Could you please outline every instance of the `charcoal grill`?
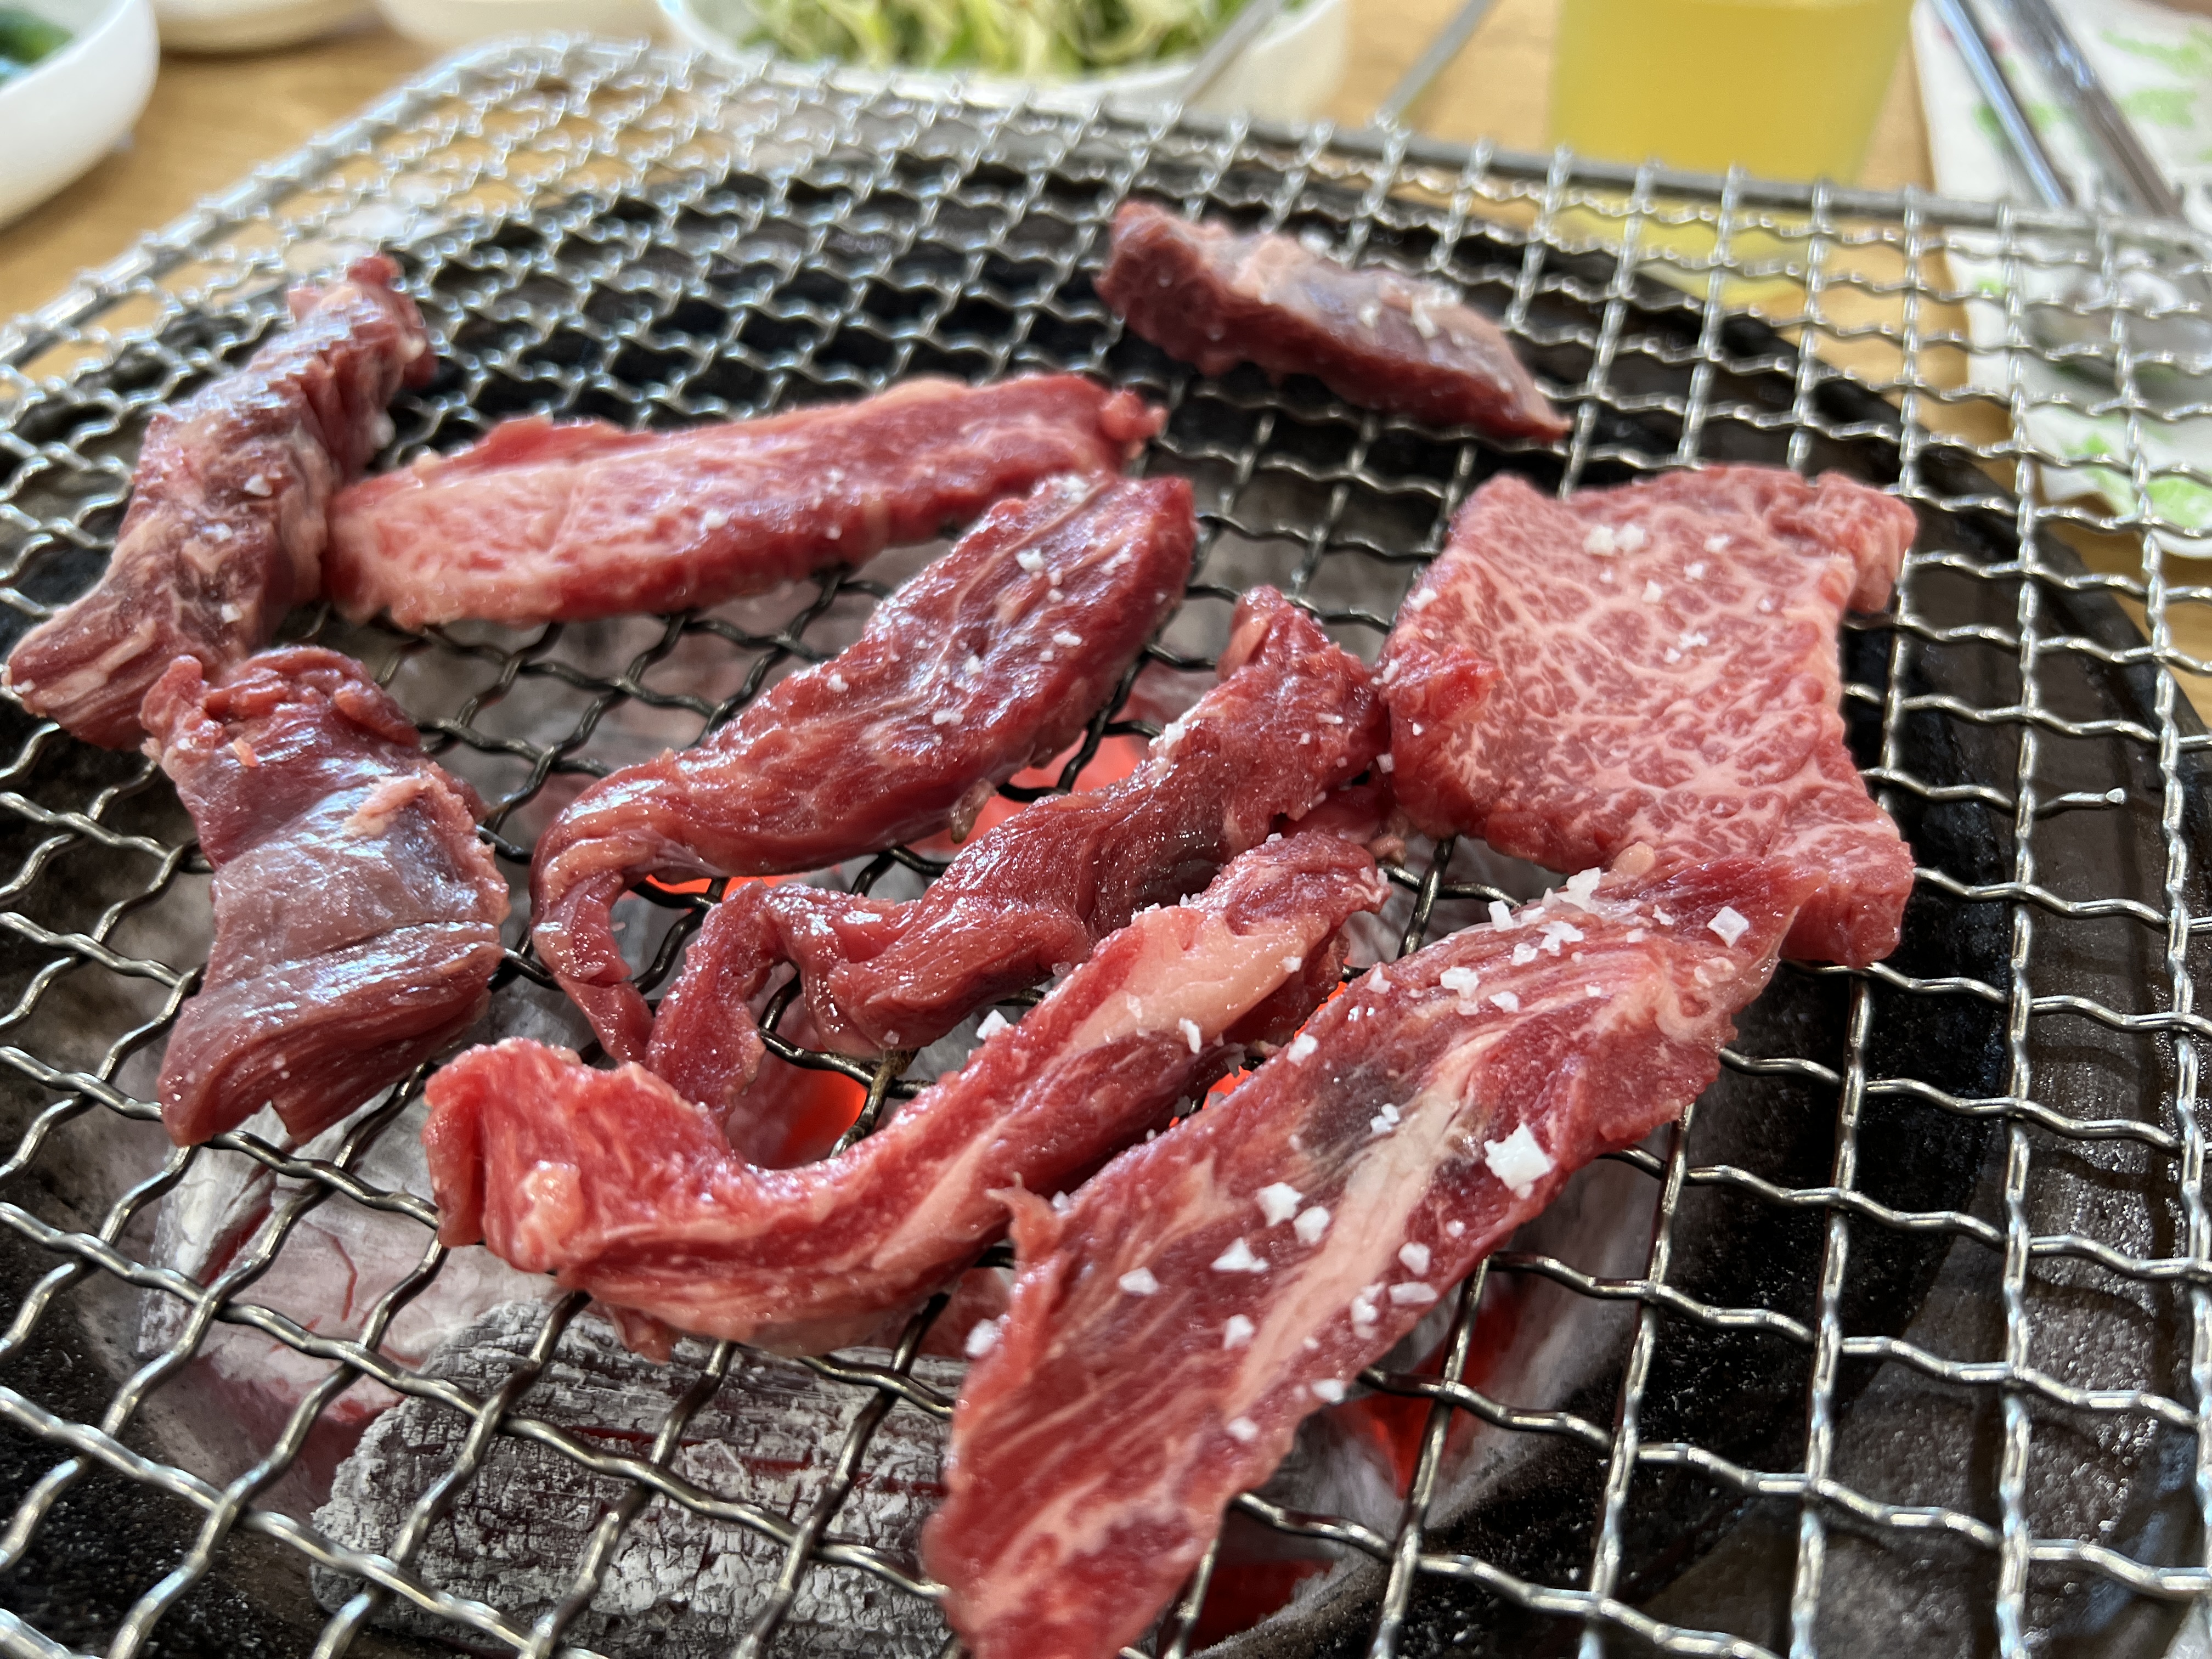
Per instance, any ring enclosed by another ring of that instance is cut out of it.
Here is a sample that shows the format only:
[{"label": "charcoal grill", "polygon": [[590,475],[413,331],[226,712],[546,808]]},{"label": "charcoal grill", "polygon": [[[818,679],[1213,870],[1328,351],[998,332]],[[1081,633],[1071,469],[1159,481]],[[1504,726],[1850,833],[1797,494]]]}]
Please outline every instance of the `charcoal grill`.
[{"label": "charcoal grill", "polygon": [[[400,404],[386,465],[529,410],[665,426],[875,391],[907,374],[1072,368],[1140,387],[1173,411],[1147,462],[1198,483],[1205,548],[1183,611],[1149,654],[1164,670],[1206,669],[1238,590],[1273,580],[1370,657],[1459,500],[1501,468],[1565,489],[1716,458],[1844,468],[1895,489],[1923,520],[1894,612],[1847,634],[1848,711],[1869,780],[1912,834],[1922,875],[1905,950],[1867,973],[1786,968],[1686,1122],[1613,1164],[1646,1190],[1635,1271],[1607,1274],[1540,1248],[1504,1252],[1460,1291],[1440,1369],[1377,1369],[1362,1381],[1425,1412],[1407,1490],[1381,1524],[1244,1498],[1238,1523],[1308,1540],[1350,1563],[1328,1607],[1237,1652],[2162,1653],[2212,1580],[2212,1263],[2193,987],[2207,956],[2205,735],[2185,690],[2209,665],[2179,642],[2212,609],[2152,486],[2212,480],[2151,459],[2140,434],[2175,411],[2136,395],[2131,312],[2084,305],[2116,379],[2062,395],[2124,416],[2131,509],[2044,501],[2028,379],[1971,390],[1953,251],[2023,271],[2116,266],[2124,226],[1904,195],[1688,177],[1426,142],[1395,130],[1270,129],[558,42],[495,49],[449,64],[172,227],[0,337],[0,610],[19,630],[87,585],[112,541],[143,422],[276,326],[283,285],[375,243],[398,252],[439,343],[440,378]],[[531,1388],[580,1307],[553,1302],[533,1350],[481,1394],[390,1358],[386,1326],[445,1266],[427,1203],[359,1173],[422,1079],[362,1115],[329,1158],[305,1158],[242,1131],[108,1181],[100,1149],[155,1130],[143,1080],[205,949],[205,871],[168,787],[143,758],[94,753],[9,707],[0,799],[0,1258],[13,1313],[0,1342],[0,1653],[416,1652],[380,1622],[411,1607],[483,1652],[589,1655],[575,1621],[647,1504],[714,1513],[772,1540],[785,1563],[733,1650],[774,1653],[806,1574],[860,1573],[894,1597],[930,1595],[912,1561],[845,1539],[836,1517],[887,1411],[950,1409],[914,1371],[920,1323],[885,1364],[819,1361],[819,1376],[868,1396],[839,1463],[793,1514],[728,1501],[671,1472],[668,1447],[736,1357],[726,1345],[697,1360],[656,1439],[626,1454],[532,1414]],[[1133,191],[1447,278],[1502,317],[1575,422],[1556,447],[1500,446],[1348,410],[1311,383],[1200,379],[1121,332],[1089,288],[1113,206]],[[557,801],[644,744],[690,741],[791,663],[818,659],[884,587],[890,563],[823,580],[765,623],[729,611],[514,635],[462,628],[416,635],[302,613],[288,631],[361,654],[494,805],[486,831],[520,892],[532,834]],[[523,1609],[459,1597],[417,1570],[440,1510],[503,1441],[544,1447],[617,1486],[556,1602]],[[273,1499],[321,1412],[359,1376],[460,1416],[459,1455],[378,1553],[339,1547]],[[323,1337],[254,1301],[252,1279],[319,1204],[378,1208],[422,1225],[422,1256],[353,1338]],[[331,1367],[281,1431],[218,1468],[175,1425],[195,1347],[219,1324],[252,1328]],[[1493,1397],[1471,1367],[1482,1310],[1518,1282],[1622,1310],[1613,1352],[1561,1401]],[[208,1283],[148,1262],[149,1220],[198,1160],[249,1160],[298,1181],[246,1255]],[[1448,843],[1392,872],[1402,949],[1461,924],[1518,878]],[[1440,1497],[1455,1422],[1540,1453],[1461,1514]],[[173,1342],[143,1364],[112,1334],[141,1293],[185,1310]],[[927,1064],[855,1062],[778,1048],[866,1084],[872,1115],[926,1080]],[[661,983],[705,897],[668,893],[642,977]],[[844,872],[878,892],[927,880],[939,860],[900,848]],[[1210,1559],[1146,1650],[1194,1652]],[[2002,302],[2008,362],[2041,356],[2018,283]],[[499,1000],[547,984],[514,922]],[[1062,785],[1104,737],[1154,730],[1133,705],[1101,716]],[[320,1611],[302,1593],[310,1565],[340,1589]]]}]

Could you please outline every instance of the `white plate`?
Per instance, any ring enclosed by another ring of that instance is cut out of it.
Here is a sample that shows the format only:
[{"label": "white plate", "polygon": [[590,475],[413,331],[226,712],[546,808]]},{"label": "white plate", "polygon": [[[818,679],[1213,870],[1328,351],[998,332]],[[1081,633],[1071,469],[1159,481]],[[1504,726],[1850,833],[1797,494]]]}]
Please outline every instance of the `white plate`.
[{"label": "white plate", "polygon": [[[1223,113],[1241,111],[1267,119],[1304,120],[1317,116],[1341,84],[1349,45],[1349,0],[1309,0],[1275,21],[1194,107]],[[678,40],[731,61],[750,61],[767,55],[762,48],[741,45],[754,27],[755,14],[747,0],[659,0],[667,30]],[[1170,99],[1195,60],[1185,58],[1136,70],[1040,83],[1030,92],[1052,102],[1056,92],[1083,101],[1110,99],[1119,102],[1163,103]],[[939,71],[900,71],[899,81],[947,88],[957,83],[970,94],[988,99],[1012,91],[1018,84],[993,77]]]},{"label": "white plate", "polygon": [[129,132],[149,95],[158,58],[155,23],[149,0],[12,0],[22,7],[71,31],[72,41],[29,70],[0,84],[0,224],[15,218],[88,170]]},{"label": "white plate", "polygon": [[655,14],[652,0],[377,0],[385,18],[395,29],[420,43],[443,50],[505,35],[555,31],[629,37],[648,36],[654,33]]},{"label": "white plate", "polygon": [[374,15],[374,0],[154,0],[162,46],[191,52],[224,52],[262,50],[308,40]]}]

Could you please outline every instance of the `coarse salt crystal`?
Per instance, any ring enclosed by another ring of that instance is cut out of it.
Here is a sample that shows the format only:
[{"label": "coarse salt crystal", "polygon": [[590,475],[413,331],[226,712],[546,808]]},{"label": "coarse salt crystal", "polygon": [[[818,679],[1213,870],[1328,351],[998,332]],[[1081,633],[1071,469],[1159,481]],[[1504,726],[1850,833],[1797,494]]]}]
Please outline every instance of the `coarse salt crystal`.
[{"label": "coarse salt crystal", "polygon": [[1556,897],[1563,902],[1587,909],[1602,876],[1601,870],[1593,867],[1577,872],[1569,878],[1562,888],[1547,896]]},{"label": "coarse salt crystal", "polygon": [[1372,1298],[1373,1286],[1353,1297],[1348,1307],[1349,1318],[1354,1326],[1363,1330],[1376,1322],[1378,1311]]},{"label": "coarse salt crystal", "polygon": [[1398,1251],[1398,1259],[1408,1271],[1418,1276],[1425,1276],[1431,1264],[1431,1254],[1428,1247],[1416,1242],[1409,1242]]},{"label": "coarse salt crystal", "polygon": [[1065,599],[1064,591],[1055,584],[1049,588],[1047,596],[1049,602],[1058,604]]},{"label": "coarse salt crystal", "polygon": [[1281,971],[1287,974],[1298,972],[1304,965],[1303,956],[1292,954],[1282,957],[1279,964]]},{"label": "coarse salt crystal", "polygon": [[1554,1163],[1524,1123],[1504,1139],[1483,1141],[1485,1161],[1490,1170],[1519,1198],[1528,1197],[1536,1182],[1553,1170]]},{"label": "coarse salt crystal", "polygon": [[1710,645],[1710,637],[1702,631],[1685,631],[1680,637],[1680,644],[1686,648],[1696,648]]},{"label": "coarse salt crystal", "polygon": [[1511,920],[1510,908],[1504,900],[1494,900],[1488,902],[1487,913],[1492,926],[1501,927],[1509,925]]},{"label": "coarse salt crystal", "polygon": [[1222,1346],[1225,1349],[1236,1349],[1249,1346],[1255,1334],[1255,1326],[1249,1317],[1242,1315],[1232,1315],[1224,1324]]},{"label": "coarse salt crystal", "polygon": [[1595,983],[1586,983],[1584,988],[1587,998],[1593,1000],[1602,1000],[1605,995],[1602,987]]},{"label": "coarse salt crystal", "polygon": [[941,726],[958,726],[964,718],[960,711],[950,709],[939,709],[932,714],[932,725]]},{"label": "coarse salt crystal", "polygon": [[1717,554],[1725,551],[1730,538],[1727,533],[1717,533],[1705,538],[1703,550],[1709,553]]},{"label": "coarse salt crystal", "polygon": [[228,526],[218,524],[208,526],[204,532],[209,539],[222,543],[226,543],[233,538],[233,532]]},{"label": "coarse salt crystal", "polygon": [[1345,1396],[1346,1388],[1342,1382],[1332,1379],[1324,1379],[1310,1383],[1310,1389],[1316,1398],[1328,1404],[1340,1403]]},{"label": "coarse salt crystal", "polygon": [[266,498],[272,494],[271,487],[264,477],[258,473],[244,480],[240,487],[246,494],[259,498]]},{"label": "coarse salt crystal", "polygon": [[1301,1032],[1291,1043],[1287,1051],[1287,1057],[1294,1064],[1310,1057],[1317,1048],[1317,1042],[1312,1036]]},{"label": "coarse salt crystal", "polygon": [[1639,927],[1630,930],[1625,937],[1626,942],[1632,943],[1641,942],[1646,936],[1646,930]]},{"label": "coarse salt crystal", "polygon": [[1377,757],[1376,763],[1378,769],[1387,775],[1395,771],[1395,757],[1387,752]]},{"label": "coarse salt crystal", "polygon": [[1662,652],[1662,660],[1670,665],[1682,661],[1683,653],[1679,649],[1670,646]]},{"label": "coarse salt crystal", "polygon": [[1418,611],[1425,608],[1438,597],[1437,590],[1431,588],[1421,588],[1408,597],[1404,603],[1404,608],[1412,611]]},{"label": "coarse salt crystal", "polygon": [[1642,592],[1643,601],[1647,604],[1657,603],[1663,596],[1663,591],[1661,586],[1656,580],[1647,580]]},{"label": "coarse salt crystal", "polygon": [[1439,984],[1445,990],[1464,996],[1474,992],[1480,981],[1479,971],[1465,967],[1456,967],[1445,970],[1439,977]]},{"label": "coarse salt crystal", "polygon": [[1018,567],[1025,572],[1033,574],[1041,573],[1044,567],[1044,562],[1042,555],[1033,550],[1024,550],[1016,555],[1016,562]]},{"label": "coarse salt crystal", "polygon": [[1177,1021],[1177,1030],[1187,1043],[1192,1054],[1195,1054],[1201,1051],[1203,1041],[1200,1029],[1194,1020],[1184,1017]]},{"label": "coarse salt crystal", "polygon": [[1734,946],[1751,926],[1749,921],[1732,907],[1723,905],[1709,921],[1708,927],[1729,945]]},{"label": "coarse salt crystal", "polygon": [[1525,965],[1534,961],[1538,953],[1535,944],[1524,941],[1516,946],[1511,953],[1510,959],[1514,965]]},{"label": "coarse salt crystal", "polygon": [[1654,916],[1662,926],[1672,927],[1676,920],[1674,915],[1668,912],[1661,906],[1655,904],[1653,908]]},{"label": "coarse salt crystal", "polygon": [[979,1040],[987,1041],[1009,1028],[1011,1024],[1000,1011],[994,1009],[978,1026],[977,1036]]},{"label": "coarse salt crystal", "polygon": [[842,694],[849,690],[849,684],[840,673],[833,671],[827,677],[826,684],[833,692]]},{"label": "coarse salt crystal", "polygon": [[226,602],[220,609],[219,615],[224,623],[234,623],[241,619],[244,614],[243,609],[234,602]]},{"label": "coarse salt crystal", "polygon": [[1684,568],[1684,574],[1686,579],[1693,581],[1701,580],[1706,573],[1708,567],[1703,561],[1689,562]]},{"label": "coarse salt crystal", "polygon": [[1051,636],[1054,644],[1067,649],[1079,648],[1084,642],[1081,636],[1066,630],[1058,630]]},{"label": "coarse salt crystal", "polygon": [[1310,1246],[1316,1244],[1326,1232],[1330,1218],[1330,1212],[1324,1206],[1313,1205],[1298,1214],[1292,1224],[1294,1235],[1301,1243]]},{"label": "coarse salt crystal", "polygon": [[1586,552],[1601,556],[1611,556],[1620,550],[1613,530],[1607,525],[1593,526],[1587,534],[1583,544]]},{"label": "coarse salt crystal", "polygon": [[1286,1182],[1275,1182],[1259,1189],[1255,1196],[1268,1224],[1274,1225],[1290,1220],[1297,1213],[1304,1195],[1294,1187]]},{"label": "coarse salt crystal", "polygon": [[1243,1237],[1239,1237],[1210,1265],[1215,1272],[1261,1273],[1267,1271],[1267,1263],[1254,1253]]},{"label": "coarse salt crystal", "polygon": [[1401,1306],[1427,1305],[1437,1301],[1437,1292],[1425,1282],[1403,1282],[1389,1287],[1389,1300],[1395,1304]]},{"label": "coarse salt crystal", "polygon": [[1066,1193],[1055,1193],[1050,1200],[1050,1206],[1055,1215],[1065,1215],[1073,1211],[1073,1200]]},{"label": "coarse salt crystal", "polygon": [[996,1346],[1000,1334],[1000,1322],[995,1319],[985,1319],[972,1328],[964,1343],[966,1356],[972,1359],[981,1358]]},{"label": "coarse salt crystal", "polygon": [[984,665],[979,655],[971,653],[964,660],[962,666],[962,672],[971,676],[981,675],[984,671]]},{"label": "coarse salt crystal", "polygon": [[1466,1230],[1465,1224],[1457,1220],[1453,1220],[1447,1223],[1444,1229],[1447,1237],[1455,1239],[1464,1236]]},{"label": "coarse salt crystal", "polygon": [[1492,994],[1491,1000],[1498,1007],[1506,1012],[1517,1012],[1521,1006],[1517,994],[1510,992],[1501,992]]},{"label": "coarse salt crystal", "polygon": [[1618,544],[1622,551],[1632,554],[1642,550],[1648,543],[1648,533],[1641,525],[1632,523],[1621,528],[1617,533]]},{"label": "coarse salt crystal", "polygon": [[1259,1432],[1257,1425],[1249,1418],[1239,1416],[1229,1420],[1224,1425],[1224,1431],[1233,1439],[1243,1444],[1249,1444],[1256,1439]]},{"label": "coarse salt crystal", "polygon": [[1153,1273],[1147,1268],[1139,1267],[1120,1276],[1116,1282],[1120,1289],[1127,1294],[1141,1297],[1148,1297],[1157,1293],[1159,1288],[1158,1282]]}]

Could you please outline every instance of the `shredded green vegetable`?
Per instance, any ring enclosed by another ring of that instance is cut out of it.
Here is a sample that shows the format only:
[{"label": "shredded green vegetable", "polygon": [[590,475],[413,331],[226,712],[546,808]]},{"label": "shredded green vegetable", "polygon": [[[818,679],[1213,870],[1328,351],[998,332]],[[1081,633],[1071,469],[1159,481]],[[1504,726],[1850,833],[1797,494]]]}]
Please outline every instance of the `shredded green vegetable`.
[{"label": "shredded green vegetable", "polygon": [[1221,29],[1245,0],[752,0],[759,24],[750,39],[799,61],[833,58],[874,68],[967,69],[1022,78],[1050,78],[1121,69],[1196,52]]}]

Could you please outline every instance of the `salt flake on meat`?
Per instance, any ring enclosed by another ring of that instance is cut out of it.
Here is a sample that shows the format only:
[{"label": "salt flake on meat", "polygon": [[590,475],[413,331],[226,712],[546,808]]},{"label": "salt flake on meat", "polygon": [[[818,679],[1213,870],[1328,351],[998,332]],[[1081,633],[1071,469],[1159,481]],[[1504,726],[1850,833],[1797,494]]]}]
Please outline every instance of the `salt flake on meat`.
[{"label": "salt flake on meat", "polygon": [[1224,1273],[1262,1273],[1268,1271],[1268,1263],[1253,1252],[1243,1237],[1238,1237],[1211,1264],[1213,1272]]},{"label": "salt flake on meat", "polygon": [[[1886,605],[1916,524],[1905,503],[1834,473],[1810,482],[1775,468],[1718,466],[1557,499],[1509,473],[1486,482],[1457,515],[1447,550],[1420,580],[1437,601],[1402,611],[1383,652],[1399,802],[1424,833],[1479,835],[1500,852],[1560,870],[1611,864],[1630,844],[1644,842],[1667,868],[1734,856],[1786,859],[1823,878],[1786,947],[1792,957],[1863,966],[1893,950],[1913,878],[1912,859],[1890,819],[1869,794],[1845,744],[1837,632],[1845,611]],[[1670,596],[1664,617],[1628,599],[1651,580]],[[1711,562],[1718,579],[1692,585],[1687,567]]]},{"label": "salt flake on meat", "polygon": [[422,386],[434,370],[422,321],[413,300],[394,288],[398,265],[380,253],[356,260],[340,281],[291,293],[292,326],[272,336],[244,366],[153,416],[134,467],[131,502],[99,585],[23,637],[8,660],[6,683],[25,706],[88,742],[120,749],[141,741],[140,702],[178,656],[191,656],[214,678],[270,639],[287,611],[323,592],[326,507],[391,435],[384,408],[403,385]]},{"label": "salt flake on meat", "polygon": [[1242,1315],[1232,1315],[1224,1325],[1222,1345],[1226,1349],[1235,1349],[1249,1346],[1257,1328],[1249,1318]]},{"label": "salt flake on meat", "polygon": [[1259,1431],[1257,1426],[1248,1418],[1237,1417],[1231,1419],[1224,1426],[1226,1433],[1241,1443],[1249,1444],[1257,1437]]},{"label": "salt flake on meat", "polygon": [[1750,926],[1748,920],[1729,907],[1723,906],[1709,921],[1708,927],[1726,943],[1735,945]]},{"label": "salt flake on meat", "polygon": [[1139,1268],[1121,1275],[1116,1282],[1121,1290],[1132,1296],[1148,1297],[1157,1293],[1159,1287],[1157,1279],[1148,1270]]},{"label": "salt flake on meat", "polygon": [[1331,1214],[1325,1206],[1313,1206],[1300,1212],[1293,1224],[1293,1232],[1301,1243],[1310,1246],[1318,1243],[1328,1230]]},{"label": "salt flake on meat", "polygon": [[1488,1169],[1519,1198],[1526,1198],[1537,1182],[1555,1166],[1525,1123],[1518,1126],[1504,1139],[1484,1141],[1484,1159]]},{"label": "salt flake on meat", "polygon": [[1238,235],[1220,225],[1193,223],[1149,203],[1131,201],[1115,216],[1109,256],[1096,289],[1132,331],[1207,374],[1219,375],[1240,362],[1253,362],[1271,376],[1311,374],[1350,403],[1439,422],[1471,424],[1495,434],[1550,439],[1566,428],[1495,324],[1437,283],[1413,280],[1383,265],[1350,267],[1282,234]]},{"label": "salt flake on meat", "polygon": [[1388,1292],[1389,1302],[1401,1307],[1424,1306],[1434,1304],[1438,1298],[1438,1293],[1431,1286],[1424,1283],[1402,1282],[1392,1285]]},{"label": "salt flake on meat", "polygon": [[1255,1196],[1269,1226],[1277,1225],[1291,1219],[1298,1212],[1304,1195],[1294,1187],[1286,1182],[1275,1182],[1261,1188]]},{"label": "salt flake on meat", "polygon": [[[1508,1012],[1518,1012],[1522,1003],[1517,994],[1509,991],[1493,993],[1489,1000],[1498,1008]],[[1522,945],[1516,948],[1510,957],[1513,965],[1519,966],[1534,961],[1536,953],[1529,946]]]},{"label": "salt flake on meat", "polygon": [[[645,878],[757,875],[815,868],[951,827],[963,833],[991,788],[1073,740],[1171,606],[1154,597],[1163,581],[1180,590],[1196,537],[1189,484],[1182,479],[1109,481],[1084,477],[998,505],[957,544],[879,605],[860,638],[831,661],[781,679],[697,746],[620,770],[585,789],[539,840],[532,867],[534,939],[539,953],[617,1059],[643,1060],[652,1018],[609,928],[611,908],[629,887]],[[1052,549],[1072,584],[1061,603],[1039,603],[1039,579],[1020,568],[1019,554]],[[1034,659],[1036,641],[1074,623],[1090,645],[1048,669]],[[718,1063],[739,1038],[702,1033],[697,1064]],[[1135,556],[1119,572],[1104,572],[1106,555],[1119,549]],[[959,665],[974,655],[986,672],[962,676]]]},{"label": "salt flake on meat", "polygon": [[1330,1405],[1340,1403],[1346,1395],[1346,1385],[1339,1379],[1321,1379],[1310,1383],[1310,1391],[1316,1399]]},{"label": "salt flake on meat", "polygon": [[1409,1241],[1398,1251],[1398,1260],[1411,1273],[1417,1276],[1426,1275],[1431,1261],[1431,1251],[1427,1246],[1415,1241]]},{"label": "salt flake on meat", "polygon": [[1307,1059],[1316,1051],[1316,1044],[1313,1039],[1302,1033],[1288,1046],[1287,1057],[1294,1063]]},{"label": "salt flake on meat", "polygon": [[979,1024],[976,1035],[979,1042],[986,1042],[1008,1027],[1010,1024],[1000,1011],[994,1009]]},{"label": "salt flake on meat", "polygon": [[517,626],[707,606],[839,564],[860,565],[889,545],[924,541],[996,501],[1060,474],[1114,475],[1158,428],[1162,416],[1128,392],[1110,392],[1077,375],[1029,375],[978,387],[928,376],[906,380],[871,398],[673,431],[626,431],[595,420],[557,424],[538,416],[510,419],[458,454],[426,458],[346,490],[332,506],[325,587],[346,616],[361,620],[385,610],[404,628],[472,617]]}]

